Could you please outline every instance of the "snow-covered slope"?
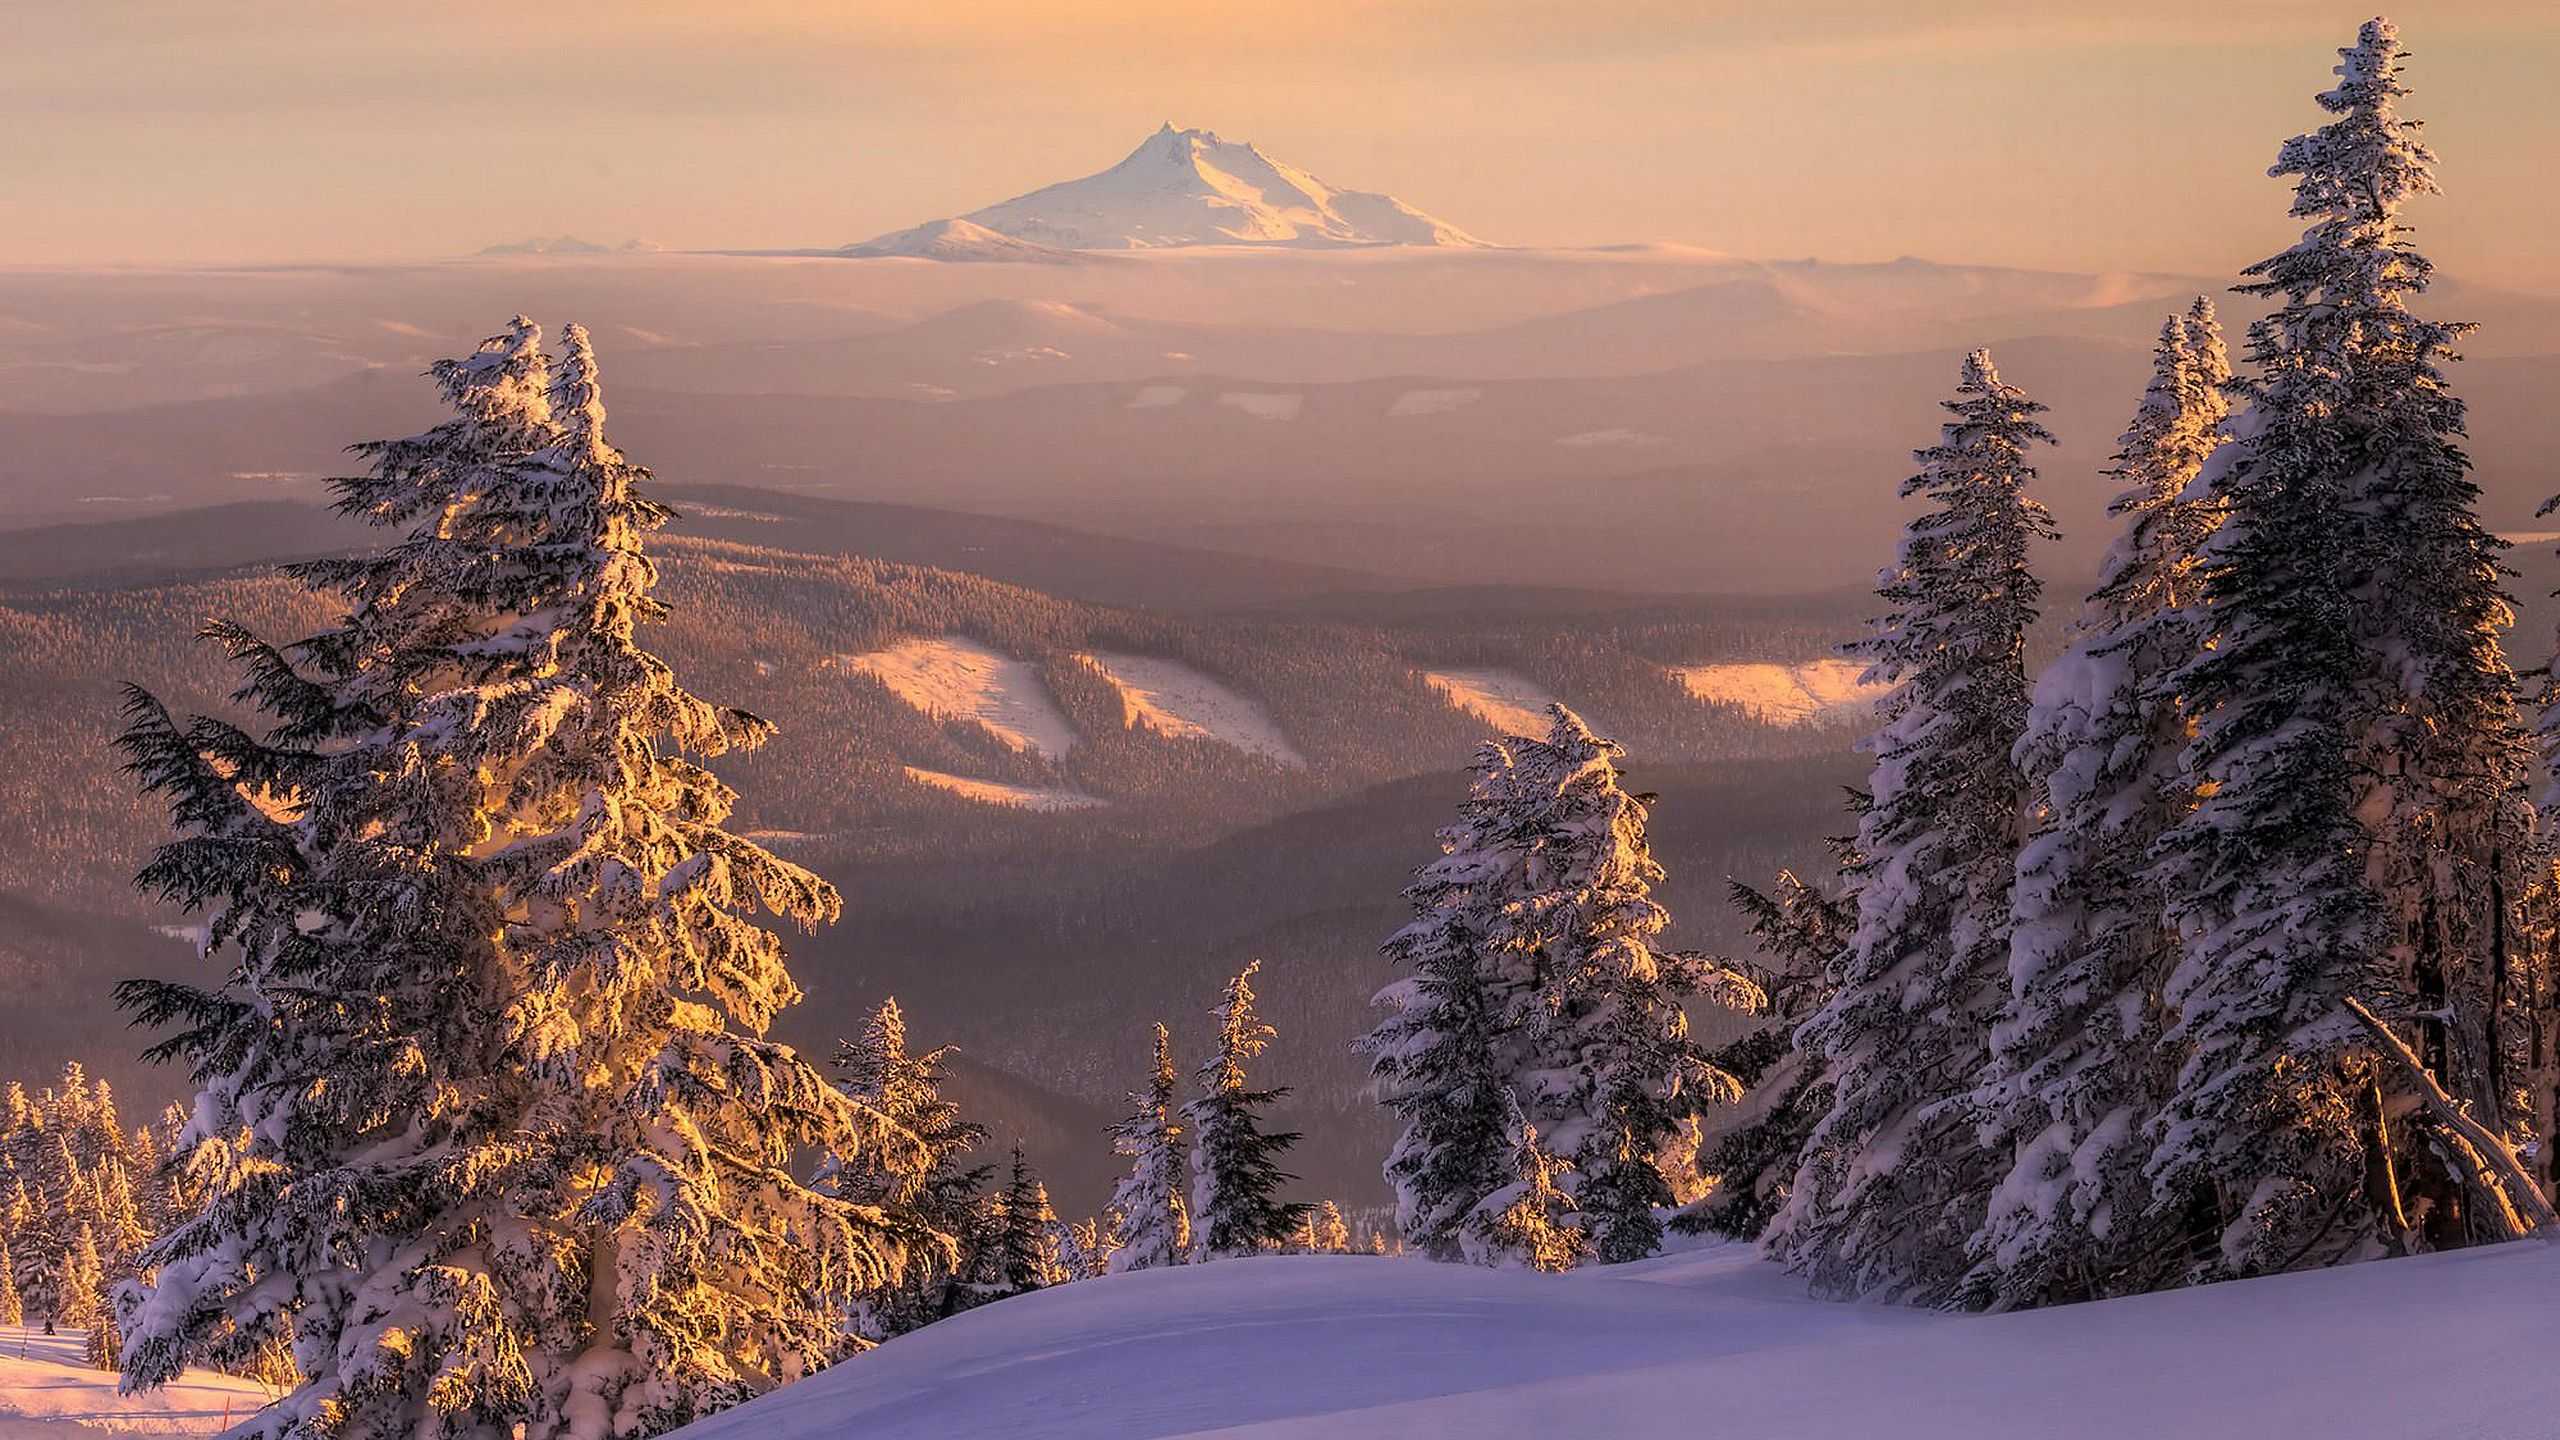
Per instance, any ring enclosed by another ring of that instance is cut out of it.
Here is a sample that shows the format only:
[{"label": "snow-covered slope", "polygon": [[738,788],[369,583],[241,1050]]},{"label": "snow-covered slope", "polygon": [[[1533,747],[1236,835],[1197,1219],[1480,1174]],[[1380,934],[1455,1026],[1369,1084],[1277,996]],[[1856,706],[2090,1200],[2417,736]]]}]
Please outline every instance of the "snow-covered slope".
[{"label": "snow-covered slope", "polygon": [[1212,739],[1291,768],[1303,768],[1307,763],[1259,704],[1181,662],[1153,656],[1100,652],[1081,657],[1116,688],[1123,704],[1124,724],[1134,727],[1142,723],[1164,736]]},{"label": "snow-covered slope", "polygon": [[1840,659],[1824,659],[1796,664],[1756,662],[1721,663],[1675,667],[1674,672],[1691,694],[1702,700],[1738,706],[1766,723],[1779,726],[1817,725],[1864,718],[1889,687],[1863,683],[1864,663]]},{"label": "snow-covered slope", "polygon": [[939,219],[845,247],[841,253],[856,257],[907,257],[960,262],[1074,263],[1076,257],[1067,250],[1014,238],[962,219]]},{"label": "snow-covered slope", "polygon": [[[956,222],[1012,239],[1065,250],[1122,249],[1238,244],[1332,247],[1394,244],[1453,247],[1479,247],[1477,239],[1388,195],[1335,189],[1299,168],[1273,158],[1251,143],[1229,142],[1206,130],[1177,130],[1168,123],[1115,166],[1095,174],[1047,187],[970,213]],[[875,247],[934,228],[930,225],[870,242]],[[940,258],[987,258],[974,254]]]},{"label": "snow-covered slope", "polygon": [[0,1440],[71,1440],[108,1435],[157,1437],[211,1435],[245,1419],[268,1403],[269,1393],[251,1380],[192,1370],[162,1390],[128,1397],[117,1395],[118,1376],[85,1365],[85,1331],[65,1330],[48,1337],[29,1327],[0,1327]]},{"label": "snow-covered slope", "polygon": [[1515,672],[1493,669],[1451,669],[1424,671],[1424,680],[1457,708],[1487,723],[1496,734],[1544,736],[1550,727],[1546,707],[1558,701],[1555,695]]},{"label": "snow-covered slope", "polygon": [[1033,750],[1054,758],[1065,754],[1076,744],[1076,733],[1040,678],[1037,665],[1009,657],[975,640],[947,637],[906,639],[882,651],[846,658],[849,667],[874,676],[906,702],[936,718],[973,720],[1017,750]]},{"label": "snow-covered slope", "polygon": [[1774,1437],[1796,1440],[2212,1440],[2533,1440],[2556,1433],[2560,1372],[2547,1362],[2549,1299],[2560,1286],[2560,1248],[2531,1242],[2094,1304],[1981,1318],[1807,1300],[1799,1284],[1736,1246],[1560,1277],[1361,1257],[1278,1257],[1142,1272],[1035,1293],[961,1315],[679,1434],[687,1440],[932,1440],[985,1435],[1020,1440],[1164,1440],[1213,1432],[1227,1440],[1335,1440]]}]

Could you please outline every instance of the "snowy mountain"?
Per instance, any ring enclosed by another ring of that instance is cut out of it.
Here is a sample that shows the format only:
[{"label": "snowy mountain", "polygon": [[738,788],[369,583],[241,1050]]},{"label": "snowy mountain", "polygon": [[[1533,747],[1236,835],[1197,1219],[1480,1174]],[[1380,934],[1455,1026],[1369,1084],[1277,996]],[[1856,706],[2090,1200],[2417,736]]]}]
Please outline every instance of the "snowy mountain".
[{"label": "snowy mountain", "polygon": [[964,219],[939,219],[844,248],[841,253],[854,257],[907,257],[962,262],[1075,263],[1073,251],[1012,237]]},{"label": "snowy mountain", "polygon": [[[1145,1271],[1035,1292],[939,1322],[768,1397],[677,1432],[685,1440],[937,1440],[971,1434],[1055,1440],[1216,1435],[1267,1440],[1386,1440],[1390,1437],[1788,1437],[1792,1440],[2130,1440],[2161,1436],[2395,1440],[2548,1436],[2560,1378],[2533,1357],[2560,1250],[2531,1242],[1989,1317],[1807,1301],[1801,1283],[1736,1245],[1556,1276],[1371,1257],[1287,1256]],[[2410,1361],[2409,1335],[2426,1336],[2423,1364]]]},{"label": "snowy mountain", "polygon": [[[1249,143],[1228,141],[1205,129],[1177,130],[1168,123],[1115,166],[1090,176],[1049,186],[937,225],[960,225],[1043,246],[1069,250],[1126,249],[1234,244],[1322,247],[1384,245],[1478,247],[1482,241],[1389,195],[1337,189]],[[859,249],[936,242],[910,239],[936,228],[928,225],[882,237]],[[961,254],[936,258],[994,259],[962,231]],[[904,248],[879,253],[920,253]]]}]

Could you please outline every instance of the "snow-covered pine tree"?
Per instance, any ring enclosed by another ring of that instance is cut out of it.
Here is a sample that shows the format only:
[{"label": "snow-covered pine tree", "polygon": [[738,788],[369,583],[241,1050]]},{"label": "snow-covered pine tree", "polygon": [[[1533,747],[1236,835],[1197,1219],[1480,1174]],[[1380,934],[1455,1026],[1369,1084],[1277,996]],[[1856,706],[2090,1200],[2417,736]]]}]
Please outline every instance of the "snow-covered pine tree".
[{"label": "snow-covered pine tree", "polygon": [[1709,1190],[1670,1223],[1676,1231],[1758,1239],[1783,1201],[1809,1137],[1831,1105],[1831,1092],[1818,1059],[1793,1043],[1800,1024],[1829,1000],[1856,925],[1855,906],[1781,869],[1769,893],[1737,881],[1729,882],[1729,901],[1743,915],[1763,958],[1735,965],[1767,995],[1761,1024],[1713,1053],[1712,1060],[1746,1087],[1746,1118],[1722,1132],[1698,1157]]},{"label": "snow-covered pine tree", "polygon": [[1025,1293],[1058,1282],[1061,1266],[1053,1233],[1058,1220],[1043,1184],[1030,1167],[1019,1142],[1012,1146],[1007,1186],[998,1196],[1001,1219],[997,1242],[998,1288],[987,1299]]},{"label": "snow-covered pine tree", "polygon": [[2357,996],[2408,1026],[2441,1084],[2491,1125],[2520,1120],[2519,1004],[2508,920],[2525,842],[2524,752],[2496,630],[2506,619],[2493,539],[2480,528],[2460,437],[2463,411],[2442,373],[2461,328],[2418,319],[2406,306],[2431,273],[2397,218],[2408,200],[2433,191],[2432,156],[2399,110],[2401,47],[2388,20],[2365,24],[2319,103],[2338,120],[2286,142],[2271,173],[2296,177],[2293,216],[2312,222],[2297,244],[2248,271],[2278,308],[2250,328],[2250,373],[2233,386],[2246,407],[2197,484],[2225,513],[2201,564],[2210,646],[2174,678],[2197,726],[2186,763],[2200,800],[2163,842],[2160,870],[2186,945],[2164,997],[2181,1063],[2148,1163],[2157,1204],[2214,1197],[2191,1221],[2190,1276],[2203,1279],[2327,1262],[2377,1246],[2459,1243],[2472,1232],[2461,1188],[2414,1134],[2410,1081],[2383,1063],[2343,1002]]},{"label": "snow-covered pine tree", "polygon": [[1089,1216],[1066,1226],[1058,1247],[1064,1281],[1098,1278],[1110,1272],[1112,1258],[1120,1247],[1116,1217],[1108,1214],[1099,1217]]},{"label": "snow-covered pine tree", "polygon": [[1575,1197],[1558,1181],[1571,1167],[1549,1151],[1517,1103],[1506,1091],[1507,1142],[1504,1151],[1505,1164],[1516,1180],[1482,1198],[1461,1229],[1463,1255],[1470,1263],[1502,1268],[1525,1268],[1559,1273],[1592,1258],[1596,1249],[1584,1226],[1578,1223]]},{"label": "snow-covered pine tree", "polygon": [[918,1056],[910,1053],[903,1011],[892,996],[871,1013],[859,1038],[842,1042],[834,1061],[842,1089],[865,1113],[876,1118],[877,1133],[848,1156],[830,1157],[820,1172],[821,1188],[882,1213],[908,1252],[908,1262],[896,1276],[858,1298],[853,1317],[854,1332],[867,1343],[884,1340],[962,1309],[951,1288],[962,1264],[959,1245],[974,1235],[980,1197],[993,1166],[967,1164],[967,1158],[984,1139],[984,1127],[966,1119],[941,1089],[948,1045]]},{"label": "snow-covered pine tree", "polygon": [[0,1326],[18,1326],[25,1323],[26,1314],[16,1278],[16,1272],[11,1252],[11,1229],[6,1212],[0,1212]]},{"label": "snow-covered pine tree", "polygon": [[289,1328],[302,1383],[238,1434],[647,1437],[786,1382],[840,1353],[846,1303],[890,1274],[898,1259],[878,1212],[814,1192],[786,1168],[800,1150],[845,1152],[864,1117],[796,1053],[757,1037],[797,997],[779,940],[757,918],[813,925],[837,914],[832,887],[722,828],[735,796],[696,761],[762,742],[767,723],[690,696],[634,634],[662,613],[642,538],[670,513],[637,492],[647,475],[607,442],[592,348],[574,325],[556,366],[522,318],[472,356],[433,367],[456,417],[417,437],[359,446],[370,472],[334,482],[341,510],[406,535],[372,554],[293,566],[294,578],[347,604],[334,629],[282,648],[226,623],[209,630],[246,668],[241,697],[271,717],[263,736],[206,719],[184,726],[137,690],[123,744],[145,786],[168,797],[180,836],[145,869],[144,888],[201,912],[230,975],[215,989],[134,981],[121,994],[143,1023],[179,1023],[162,1051],[186,1057],[200,1086],[187,1148],[227,1147],[201,1213],[159,1238],[142,1259],[155,1278],[122,1294],[127,1387],[163,1384],[191,1360],[243,1363]]},{"label": "snow-covered pine tree", "polygon": [[1229,981],[1214,1012],[1219,1026],[1211,1054],[1198,1071],[1199,1094],[1184,1110],[1193,1136],[1190,1159],[1193,1262],[1250,1254],[1286,1241],[1308,1206],[1278,1199],[1279,1189],[1294,1177],[1279,1170],[1278,1159],[1301,1138],[1297,1132],[1263,1131],[1257,1112],[1287,1096],[1286,1088],[1250,1089],[1245,1064],[1260,1055],[1277,1033],[1258,1016],[1251,980],[1261,966],[1255,960]]},{"label": "snow-covered pine tree", "polygon": [[61,1298],[57,1311],[60,1323],[77,1328],[92,1327],[100,1317],[100,1293],[104,1268],[93,1225],[83,1220],[72,1229],[61,1267]]},{"label": "snow-covered pine tree", "polygon": [[1192,1230],[1185,1190],[1184,1118],[1177,1105],[1178,1079],[1167,1027],[1159,1021],[1154,1027],[1154,1056],[1147,1089],[1130,1093],[1131,1112],[1111,1127],[1115,1153],[1128,1159],[1130,1168],[1116,1185],[1109,1207],[1119,1218],[1117,1247],[1108,1259],[1111,1274],[1185,1263],[1191,1254]]},{"label": "snow-covered pine tree", "polygon": [[2045,509],[2028,495],[2031,448],[2053,439],[2036,417],[2044,408],[2000,379],[1987,350],[1968,354],[1940,444],[1915,453],[1922,469],[1901,486],[1904,497],[1926,496],[1936,507],[1912,523],[1877,592],[1892,608],[1850,652],[1869,659],[1868,679],[1896,687],[1879,706],[1883,727],[1865,746],[1877,759],[1855,847],[1858,921],[1835,995],[1803,1026],[1798,1043],[1818,1054],[1833,1090],[1832,1105],[1813,1133],[1771,1241],[1773,1252],[1823,1293],[1944,1301],[1966,1269],[1966,1246],[1995,1178],[1993,1158],[1976,1140],[1965,1100],[1985,1061],[1987,1034],[2006,984],[2009,904],[2024,788],[2012,756],[2029,708],[2023,653],[2040,589],[2027,564],[2032,543],[2054,533]]},{"label": "snow-covered pine tree", "polygon": [[1748,1013],[1764,999],[1750,981],[1705,957],[1655,948],[1670,918],[1650,894],[1664,873],[1652,858],[1646,832],[1647,800],[1622,788],[1617,744],[1596,736],[1570,708],[1554,704],[1547,737],[1516,747],[1509,821],[1525,841],[1519,887],[1492,939],[1530,964],[1525,1062],[1513,1081],[1529,1118],[1572,1168],[1571,1189],[1602,1263],[1636,1260],[1657,1250],[1663,1229],[1655,1211],[1676,1201],[1663,1167],[1667,1147],[1700,1109],[1739,1099],[1740,1082],[1710,1063],[1690,1034],[1684,1005],[1699,1000]]},{"label": "snow-covered pine tree", "polygon": [[1977,1263],[1965,1286],[1970,1302],[2003,1308],[2145,1291],[2175,1280],[2184,1263],[2173,1242],[2186,1207],[2155,1208],[2145,1171],[2149,1128],[2160,1111],[2176,1064],[2162,1043],[2161,995],[2181,953],[2167,897],[2148,868],[2151,849],[2194,802],[2180,766],[2188,722],[2170,679],[2201,652],[2197,558],[2217,519],[2211,498],[2188,490],[2224,436],[2230,368],[2209,299],[2164,322],[2149,383],[2107,474],[2121,487],[2110,508],[2124,523],[2064,652],[2038,677],[2019,757],[2037,826],[2017,855],[2006,1004],[1990,1038],[1990,1064],[1975,1098],[1984,1141],[2012,1157],[1970,1247]]},{"label": "snow-covered pine tree", "polygon": [[1327,1199],[1321,1202],[1313,1223],[1313,1248],[1320,1253],[1347,1253],[1351,1245],[1350,1229],[1346,1218],[1335,1200]]},{"label": "snow-covered pine tree", "polygon": [[1441,856],[1420,870],[1404,893],[1416,914],[1383,945],[1388,958],[1411,972],[1379,992],[1373,1003],[1388,1013],[1356,1047],[1370,1057],[1377,1097],[1404,1124],[1385,1161],[1384,1173],[1397,1198],[1397,1224],[1409,1247],[1436,1261],[1461,1259],[1460,1231],[1483,1198],[1518,1179],[1506,1166],[1509,1036],[1494,992],[1497,958],[1488,952],[1521,855],[1513,836],[1512,741],[1494,740],[1481,746],[1458,821],[1440,832]]},{"label": "snow-covered pine tree", "polygon": [[11,1237],[12,1286],[20,1301],[24,1323],[42,1327],[45,1333],[52,1334],[60,1304],[59,1254],[52,1234],[23,1175],[12,1175],[5,1194],[0,1194],[0,1230]]}]

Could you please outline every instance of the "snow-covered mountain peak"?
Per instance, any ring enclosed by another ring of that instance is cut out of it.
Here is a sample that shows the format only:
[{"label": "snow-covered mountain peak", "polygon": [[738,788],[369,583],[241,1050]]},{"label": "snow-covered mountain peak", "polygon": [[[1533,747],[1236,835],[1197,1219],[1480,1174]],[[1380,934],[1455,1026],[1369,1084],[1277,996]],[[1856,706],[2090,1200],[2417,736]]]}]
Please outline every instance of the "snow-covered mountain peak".
[{"label": "snow-covered mountain peak", "polygon": [[[958,223],[1030,244],[1068,250],[1121,249],[1233,244],[1327,247],[1397,244],[1472,247],[1483,242],[1387,194],[1335,189],[1308,172],[1273,157],[1252,143],[1227,140],[1207,129],[1180,129],[1168,122],[1110,168],[969,213]],[[884,237],[871,245],[886,248],[899,237]],[[896,252],[918,253],[911,241]]]}]

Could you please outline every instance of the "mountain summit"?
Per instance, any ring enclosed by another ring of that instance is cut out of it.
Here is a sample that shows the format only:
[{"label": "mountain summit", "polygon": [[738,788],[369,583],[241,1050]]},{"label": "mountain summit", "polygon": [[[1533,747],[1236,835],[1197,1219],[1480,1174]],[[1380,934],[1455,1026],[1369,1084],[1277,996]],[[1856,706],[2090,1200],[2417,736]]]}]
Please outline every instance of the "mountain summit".
[{"label": "mountain summit", "polygon": [[1213,132],[1165,125],[1117,164],[1093,175],[1049,186],[960,217],[972,226],[1029,243],[1068,251],[1234,244],[1324,247],[1396,244],[1473,247],[1483,242],[1386,194],[1335,189],[1305,171],[1273,158],[1253,144],[1224,140]]}]

